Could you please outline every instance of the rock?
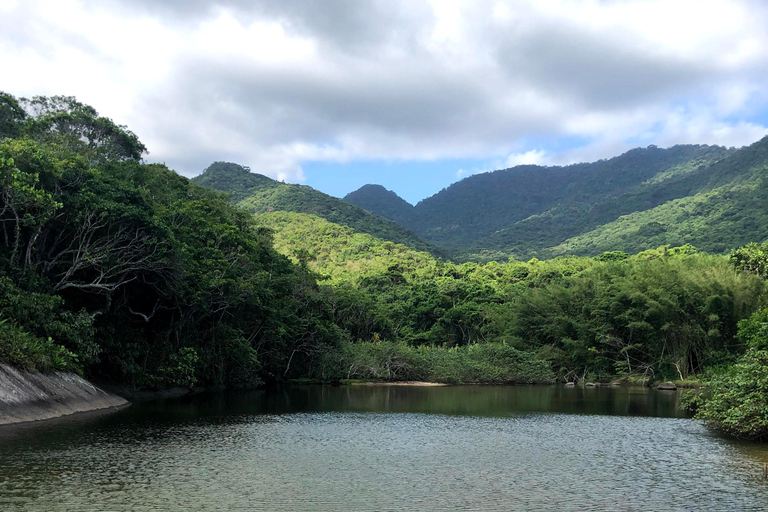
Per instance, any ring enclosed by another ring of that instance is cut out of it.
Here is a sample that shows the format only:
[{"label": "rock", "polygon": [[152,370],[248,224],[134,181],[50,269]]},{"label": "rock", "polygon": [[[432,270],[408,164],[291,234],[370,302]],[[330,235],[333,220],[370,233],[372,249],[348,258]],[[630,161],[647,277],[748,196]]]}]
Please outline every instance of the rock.
[{"label": "rock", "polygon": [[597,387],[600,385],[597,383],[592,382],[588,382],[584,385],[587,387]]},{"label": "rock", "polygon": [[655,389],[662,390],[676,390],[677,388],[676,384],[672,382],[669,381],[658,384]]},{"label": "rock", "polygon": [[108,409],[116,410],[131,405],[125,399],[104,391],[77,375],[65,372],[43,373],[28,372],[0,363],[0,425],[49,419],[76,413]]},{"label": "rock", "polygon": [[577,385],[573,382],[567,382],[565,385],[566,388],[575,388],[576,386]]},{"label": "rock", "polygon": [[623,384],[619,381],[612,381],[610,384],[610,386],[615,387],[619,387]]}]

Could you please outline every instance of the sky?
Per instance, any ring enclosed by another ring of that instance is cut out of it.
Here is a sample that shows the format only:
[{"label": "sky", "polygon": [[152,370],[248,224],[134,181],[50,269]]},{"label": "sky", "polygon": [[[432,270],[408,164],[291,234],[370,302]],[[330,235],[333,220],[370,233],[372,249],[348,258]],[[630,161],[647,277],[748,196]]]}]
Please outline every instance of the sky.
[{"label": "sky", "polygon": [[213,161],[233,161],[276,179],[306,184],[339,198],[367,183],[379,183],[414,204],[467,175],[524,164],[558,165],[609,158],[637,146],[687,144],[747,145],[768,134],[768,2],[757,0],[214,0],[0,0],[0,90],[19,96],[70,95],[135,132],[149,149],[147,162],[162,162],[186,177],[198,175]]}]

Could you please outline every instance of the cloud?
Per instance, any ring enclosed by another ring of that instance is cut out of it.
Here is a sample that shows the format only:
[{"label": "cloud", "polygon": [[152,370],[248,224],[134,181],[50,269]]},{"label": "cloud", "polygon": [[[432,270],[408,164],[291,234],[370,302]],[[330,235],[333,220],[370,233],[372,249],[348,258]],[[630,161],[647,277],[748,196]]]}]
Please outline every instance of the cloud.
[{"label": "cloud", "polygon": [[545,151],[536,149],[527,151],[511,153],[503,160],[497,159],[487,162],[483,165],[469,169],[461,169],[456,173],[456,177],[460,179],[468,176],[496,170],[509,168],[522,165],[537,165],[541,166],[550,164],[550,159]]},{"label": "cloud", "polygon": [[531,150],[523,153],[514,153],[509,155],[506,160],[504,166],[508,168],[520,165],[545,165],[547,161],[547,153],[541,150]]},{"label": "cloud", "polygon": [[[610,157],[636,145],[688,143],[749,144],[767,132],[760,114],[768,111],[768,6],[759,1],[693,0],[520,0],[516,1],[398,0],[355,1],[204,0],[0,0],[0,63],[6,71],[3,88],[16,95],[71,94],[134,130],[150,148],[150,161],[163,161],[186,175],[195,175],[215,160],[234,160],[257,171],[290,181],[304,181],[302,164],[310,161],[482,159],[499,168],[523,163],[556,164]],[[557,140],[582,140],[578,146],[561,148]],[[459,170],[458,177],[491,169]]]}]

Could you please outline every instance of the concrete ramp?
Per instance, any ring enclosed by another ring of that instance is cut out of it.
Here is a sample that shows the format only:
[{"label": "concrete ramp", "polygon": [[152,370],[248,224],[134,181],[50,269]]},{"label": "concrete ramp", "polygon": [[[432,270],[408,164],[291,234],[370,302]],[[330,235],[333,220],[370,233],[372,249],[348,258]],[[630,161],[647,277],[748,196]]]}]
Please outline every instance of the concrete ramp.
[{"label": "concrete ramp", "polygon": [[0,425],[49,419],[76,413],[112,408],[118,409],[131,404],[126,400],[102,390],[81,377],[71,373],[32,373],[16,369],[4,364],[0,364]]}]

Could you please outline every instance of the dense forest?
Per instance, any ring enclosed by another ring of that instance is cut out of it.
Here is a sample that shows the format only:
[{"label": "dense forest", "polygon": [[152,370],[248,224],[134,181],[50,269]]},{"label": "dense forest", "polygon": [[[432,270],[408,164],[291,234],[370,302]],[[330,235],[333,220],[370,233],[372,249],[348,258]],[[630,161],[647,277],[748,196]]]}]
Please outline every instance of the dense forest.
[{"label": "dense forest", "polygon": [[367,186],[346,196],[346,200],[370,211],[401,223],[432,242],[450,249],[455,260],[476,261],[538,258],[542,259],[567,254],[595,256],[605,251],[620,250],[631,253],[663,245],[677,246],[690,244],[708,252],[723,253],[752,241],[768,238],[768,218],[765,213],[766,187],[764,178],[768,163],[768,140],[764,139],[748,147],[736,150],[713,146],[676,146],[666,149],[653,147],[635,149],[612,159],[563,167],[522,166],[468,177],[412,207],[391,192],[379,187]]},{"label": "dense forest", "polygon": [[[306,187],[277,183],[234,164],[216,163],[194,183],[161,165],[142,163],[146,149],[135,134],[70,97],[15,98],[4,93],[0,97],[0,218],[3,240],[0,253],[0,361],[32,370],[72,370],[98,380],[114,381],[142,388],[206,385],[247,386],[298,379],[326,382],[357,379],[491,383],[687,379],[697,375],[709,382],[713,393],[691,397],[689,406],[717,426],[739,436],[758,439],[768,432],[768,391],[759,377],[766,367],[766,245],[751,244],[726,255],[710,255],[691,246],[647,248],[634,254],[613,249],[594,256],[562,256],[546,260],[454,263],[398,225]],[[703,146],[678,148],[689,157],[714,161],[732,152]],[[730,168],[713,166],[708,179],[715,187],[727,182]],[[665,155],[658,167],[681,165]],[[661,179],[657,168],[645,180]]]},{"label": "dense forest", "polygon": [[323,219],[305,214],[276,212],[257,217],[257,222],[275,231],[275,247],[317,274],[323,284],[333,290],[335,322],[358,340],[391,340],[408,346],[457,347],[487,344],[508,346],[548,361],[559,380],[609,380],[618,376],[640,375],[656,379],[685,379],[711,366],[734,361],[744,346],[734,340],[738,321],[752,314],[765,296],[765,283],[756,275],[739,271],[727,258],[699,253],[690,246],[649,250],[633,256],[612,251],[595,258],[565,257],[544,261],[450,264],[400,246],[337,226]]},{"label": "dense forest", "polygon": [[299,339],[331,344],[341,336],[330,321],[328,306],[319,300],[314,278],[271,248],[270,234],[256,227],[251,215],[228,204],[220,195],[197,186],[161,165],[144,165],[139,159],[146,150],[135,135],[70,97],[19,99],[3,94],[0,118],[3,138],[0,147],[2,246],[0,257],[0,284],[4,288],[0,304],[0,359],[28,369],[68,369],[85,372],[88,376],[128,383],[138,387],[163,387],[176,384],[254,384],[283,371]]}]

